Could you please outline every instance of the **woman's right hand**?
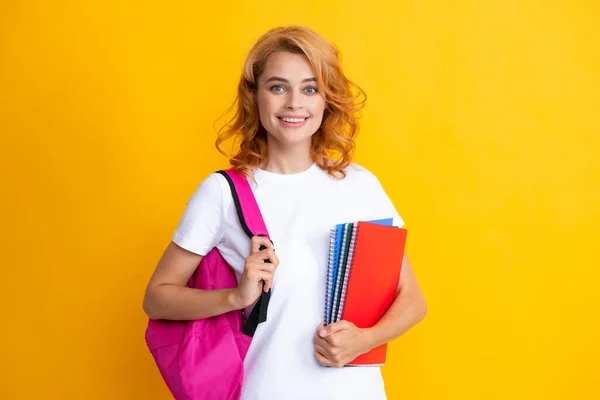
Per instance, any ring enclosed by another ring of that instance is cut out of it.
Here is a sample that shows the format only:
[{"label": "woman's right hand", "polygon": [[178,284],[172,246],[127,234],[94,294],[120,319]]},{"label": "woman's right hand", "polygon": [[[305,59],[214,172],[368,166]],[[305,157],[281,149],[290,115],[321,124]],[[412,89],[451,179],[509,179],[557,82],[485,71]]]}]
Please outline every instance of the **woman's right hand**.
[{"label": "woman's right hand", "polygon": [[[251,240],[251,253],[246,259],[243,273],[235,293],[236,308],[246,308],[255,302],[260,297],[262,289],[266,292],[272,287],[274,274],[275,270],[279,264],[279,260],[274,251],[273,245],[267,237],[255,236]],[[265,246],[265,249],[259,250],[260,246]]]}]

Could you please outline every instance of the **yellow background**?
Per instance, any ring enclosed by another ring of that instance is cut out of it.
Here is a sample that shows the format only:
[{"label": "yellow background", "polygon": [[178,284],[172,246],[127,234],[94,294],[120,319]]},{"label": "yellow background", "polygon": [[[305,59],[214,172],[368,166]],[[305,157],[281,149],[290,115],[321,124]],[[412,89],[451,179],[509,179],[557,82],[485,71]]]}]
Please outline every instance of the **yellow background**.
[{"label": "yellow background", "polygon": [[144,344],[145,317],[141,305],[145,284],[171,236],[189,196],[207,174],[228,164],[213,148],[215,121],[232,102],[244,55],[258,36],[271,27],[293,23],[307,24],[340,47],[346,73],[367,91],[369,98],[362,123],[357,160],[377,174],[409,227],[408,251],[428,301],[429,314],[423,322],[391,345],[385,376],[389,399],[598,399],[599,350],[600,188],[600,7],[596,1],[477,0],[249,2],[119,2],[5,0],[0,3],[1,265],[0,399],[166,399],[170,397]]}]

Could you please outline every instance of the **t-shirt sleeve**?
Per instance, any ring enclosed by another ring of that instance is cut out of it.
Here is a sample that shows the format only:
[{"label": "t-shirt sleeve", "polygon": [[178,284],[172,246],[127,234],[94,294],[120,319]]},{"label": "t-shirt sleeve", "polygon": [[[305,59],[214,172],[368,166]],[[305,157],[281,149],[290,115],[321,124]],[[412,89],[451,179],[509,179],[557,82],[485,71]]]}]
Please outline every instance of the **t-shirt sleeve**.
[{"label": "t-shirt sleeve", "polygon": [[222,189],[220,183],[216,174],[211,174],[201,183],[190,198],[173,236],[172,241],[179,246],[191,252],[204,256],[223,239],[223,204]]},{"label": "t-shirt sleeve", "polygon": [[372,178],[371,183],[372,187],[371,191],[372,197],[371,202],[374,208],[372,213],[379,218],[386,218],[393,217],[393,225],[401,228],[405,224],[394,205],[376,176],[369,172]]}]

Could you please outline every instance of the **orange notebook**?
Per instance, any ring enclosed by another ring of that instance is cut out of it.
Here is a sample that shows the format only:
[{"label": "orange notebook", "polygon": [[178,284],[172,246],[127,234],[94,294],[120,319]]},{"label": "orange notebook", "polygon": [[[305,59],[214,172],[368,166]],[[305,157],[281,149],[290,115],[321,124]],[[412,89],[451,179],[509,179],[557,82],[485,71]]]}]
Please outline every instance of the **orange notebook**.
[{"label": "orange notebook", "polygon": [[[396,296],[405,248],[407,233],[406,229],[365,222],[358,222],[352,259],[350,263],[349,274],[342,314],[342,319],[350,321],[360,328],[369,328],[376,324],[389,308]],[[362,365],[384,365],[388,344],[384,344],[360,356],[348,364],[357,366]]]}]

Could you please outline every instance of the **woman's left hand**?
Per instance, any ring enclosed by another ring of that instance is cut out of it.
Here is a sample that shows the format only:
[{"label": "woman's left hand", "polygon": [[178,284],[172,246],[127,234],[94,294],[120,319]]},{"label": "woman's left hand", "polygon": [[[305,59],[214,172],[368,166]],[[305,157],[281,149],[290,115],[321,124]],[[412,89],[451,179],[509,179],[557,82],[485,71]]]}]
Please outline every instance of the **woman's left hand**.
[{"label": "woman's left hand", "polygon": [[368,330],[356,327],[353,323],[343,320],[326,326],[322,322],[319,326],[314,336],[315,350],[315,356],[317,360],[322,366],[337,367],[342,367],[359,356],[371,350]]}]

